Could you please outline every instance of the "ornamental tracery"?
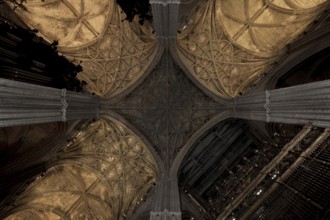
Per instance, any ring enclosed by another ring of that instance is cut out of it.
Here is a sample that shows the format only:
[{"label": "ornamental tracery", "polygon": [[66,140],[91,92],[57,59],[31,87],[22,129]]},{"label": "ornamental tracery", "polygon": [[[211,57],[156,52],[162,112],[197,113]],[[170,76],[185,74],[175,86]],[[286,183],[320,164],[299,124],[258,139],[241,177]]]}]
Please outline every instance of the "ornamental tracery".
[{"label": "ornamental tracery", "polygon": [[123,15],[115,14],[113,19],[106,28],[104,35],[99,41],[80,50],[67,52],[66,54],[77,61],[80,60],[84,71],[80,75],[82,79],[87,81],[87,88],[92,91],[101,96],[111,97],[115,96],[124,91],[129,89],[131,86],[148,72],[150,67],[153,63],[157,53],[155,38],[152,35],[152,29],[145,27],[140,27],[139,24],[125,22],[121,22],[122,16]]},{"label": "ornamental tracery", "polygon": [[219,18],[227,35],[230,37],[231,41],[248,50],[259,53],[268,53],[272,54],[278,50],[281,50],[284,46],[292,41],[300,33],[307,28],[310,22],[314,20],[320,13],[325,5],[326,0],[309,1],[309,3],[287,0],[288,1],[274,0],[261,1],[257,0],[250,0],[243,3],[238,3],[234,1],[217,1],[216,7],[220,8],[219,13]]},{"label": "ornamental tracery", "polygon": [[186,142],[202,125],[212,119],[219,111],[226,109],[223,105],[220,105],[201,91],[189,80],[178,66],[174,62],[170,54],[165,53],[157,66],[144,81],[141,85],[123,99],[114,103],[110,101],[105,101],[105,111],[113,111],[123,116],[143,133],[148,139],[163,160],[170,164]]},{"label": "ornamental tracery", "polygon": [[[57,176],[54,180],[59,178],[63,175],[71,175],[77,180],[71,180],[76,184],[81,186],[77,188],[68,190],[74,194],[78,192],[77,202],[83,199],[83,203],[75,202],[65,205],[67,200],[61,197],[60,200],[60,204],[64,204],[64,212],[59,211],[62,208],[54,207],[46,202],[57,205],[56,201],[47,198],[45,204],[42,199],[41,205],[30,206],[23,204],[24,211],[16,209],[21,214],[22,212],[24,216],[37,215],[42,214],[41,219],[44,219],[46,215],[53,216],[66,216],[69,211],[72,216],[76,216],[88,218],[93,218],[97,212],[105,207],[104,215],[107,215],[106,218],[113,215],[118,218],[125,217],[127,213],[125,207],[131,207],[132,204],[113,207],[109,205],[108,200],[115,204],[118,200],[121,201],[122,197],[118,193],[124,190],[124,194],[135,195],[130,185],[125,189],[121,187],[121,179],[129,172],[124,168],[123,164],[111,164],[108,166],[104,164],[104,160],[107,163],[122,157],[127,159],[127,155],[121,151],[121,144],[115,145],[113,149],[107,153],[113,155],[115,159],[104,157],[102,149],[115,141],[120,142],[122,139],[115,136],[110,142],[106,141],[102,141],[103,137],[103,134],[95,134],[91,143],[97,147],[101,146],[101,149],[92,147],[81,150],[77,145],[73,145],[74,147],[70,148],[70,144],[64,151],[66,156],[61,155],[60,157],[62,161],[53,167]],[[125,115],[125,111],[121,111],[126,117],[130,114],[130,110],[133,112],[132,117],[133,119],[137,115],[137,121],[142,118],[142,124],[145,123],[144,119],[147,118],[149,119],[148,123],[146,127],[150,127],[152,124],[156,124],[157,130],[153,130],[153,136],[159,136],[158,131],[164,132],[164,139],[167,145],[167,149],[174,142],[170,153],[176,154],[172,150],[175,150],[187,141],[188,137],[197,129],[210,119],[211,115],[214,114],[216,110],[213,105],[213,101],[210,109],[198,109],[198,107],[206,107],[201,105],[197,107],[193,105],[188,105],[191,103],[195,104],[193,99],[191,102],[186,101],[193,95],[180,87],[180,82],[177,86],[181,88],[182,92],[182,96],[180,100],[172,99],[173,103],[169,102],[171,98],[167,96],[167,102],[160,103],[166,99],[161,94],[159,101],[157,96],[153,95],[155,99],[150,102],[157,101],[161,104],[173,104],[173,106],[178,108],[183,107],[177,104],[184,104],[188,106],[188,109],[180,109],[179,113],[171,114],[173,109],[171,109],[172,105],[165,107],[162,105],[158,115],[150,114],[149,110],[155,106],[148,107],[144,109],[139,104],[139,98],[144,98],[144,94],[150,95],[143,91],[141,92],[142,96],[132,100],[137,102],[137,106],[135,106],[131,109],[127,110],[127,115]],[[108,76],[104,77],[97,75],[101,72],[112,71],[114,67],[116,74],[119,70],[115,68],[117,66],[111,65],[112,60],[118,60],[122,53],[128,56],[132,53],[134,53],[134,48],[125,48],[124,52],[118,47],[120,40],[118,36],[113,37],[112,34],[118,32],[122,36],[128,37],[123,30],[114,25],[114,26],[109,25],[108,28],[110,34],[107,39],[105,37],[92,44],[76,50],[67,49],[66,53],[75,58],[84,59],[91,62],[84,66],[96,75],[91,81],[96,86],[90,91],[95,91],[100,89],[98,94],[105,95],[107,96],[119,93],[116,89],[117,87],[121,87],[120,83],[126,80],[130,80],[129,75],[119,74],[119,81],[107,81]],[[224,69],[226,71],[233,67],[232,71],[221,79],[232,89],[228,93],[234,93],[239,85],[243,82],[244,78],[240,76],[238,69],[234,64],[238,60],[242,66],[249,62],[253,63],[255,68],[252,72],[257,69],[259,64],[263,67],[264,66],[263,59],[268,57],[264,54],[260,55],[246,53],[247,50],[238,46],[231,41],[230,37],[226,36],[219,31],[220,35],[216,35],[224,38],[219,43],[220,52],[224,51],[222,55],[223,57],[227,57],[223,63],[227,65]],[[110,198],[104,196],[104,192],[108,190],[107,185],[102,181],[105,175],[114,186],[113,196]],[[139,36],[139,31],[143,30],[143,28],[135,28],[132,26],[128,27],[133,28],[133,32],[129,29],[129,33],[134,33],[133,38],[127,38],[128,39],[133,40],[134,46],[139,44],[140,40],[144,42],[146,38],[134,38],[134,36]],[[189,47],[193,49],[205,42],[205,35],[196,34],[196,44],[190,44]],[[199,67],[196,63],[196,69],[203,65],[206,70],[211,66],[205,59],[199,63]],[[164,92],[168,92],[171,83],[168,80]],[[100,125],[97,130],[108,130],[106,126]],[[178,123],[178,119],[183,119],[184,122],[182,128]],[[114,84],[117,86],[114,90],[105,91]],[[132,147],[135,152],[131,155],[139,154],[136,152],[140,152],[140,148],[136,149]],[[114,131],[121,132],[121,128],[116,129],[110,129],[110,133]],[[131,67],[132,63],[125,63],[128,70]],[[164,127],[163,121],[167,122],[167,131]],[[48,175],[55,175],[51,168]],[[94,183],[99,185],[95,188],[90,188]],[[143,50],[143,47],[136,47],[135,50]],[[214,52],[212,44],[208,50]],[[127,87],[122,87],[122,91],[127,90]],[[78,141],[81,144],[88,143],[87,139],[83,143]],[[131,164],[135,169],[136,162]],[[37,211],[33,210],[33,208],[38,207]],[[113,51],[107,50],[108,46]],[[164,120],[160,116],[165,115]],[[81,134],[80,134],[76,137],[81,138]],[[178,81],[187,81],[185,80],[179,79]],[[126,107],[124,102],[123,107],[124,109]],[[155,88],[159,91],[163,89]],[[137,146],[135,142],[134,142],[133,146]],[[29,201],[34,201],[32,197]],[[127,199],[127,203],[132,200]],[[142,115],[146,117],[144,118],[139,116]],[[168,131],[172,129],[173,133]],[[83,163],[88,165],[86,166],[81,164]],[[48,194],[45,191],[43,195]],[[109,68],[105,69],[108,64]],[[109,124],[110,119],[106,122]],[[85,186],[80,183],[84,182]],[[112,49],[109,45],[113,45]],[[249,59],[245,58],[249,55]],[[210,59],[214,57],[206,57]],[[115,65],[121,66],[119,63]],[[208,34],[205,28],[206,35]],[[142,56],[142,58],[149,59]],[[116,181],[120,182],[118,185]],[[123,27],[126,27],[124,23]],[[105,82],[106,84],[100,84]],[[164,153],[168,155],[168,152]],[[25,198],[23,197],[23,203]],[[135,201],[133,198],[133,204]],[[245,55],[240,55],[242,53]],[[128,154],[129,159],[130,154]],[[38,197],[42,195],[37,195]],[[249,65],[244,66],[248,67]],[[172,79],[170,80],[177,81]]]},{"label": "ornamental tracery", "polygon": [[18,8],[16,11],[20,17],[26,21],[31,27],[37,29],[42,37],[45,37],[50,42],[58,40],[60,52],[78,64],[82,61],[83,72],[77,77],[88,82],[87,88],[90,92],[94,92],[98,95],[103,96],[112,97],[132,87],[144,74],[148,72],[148,67],[152,65],[158,50],[150,21],[146,21],[143,26],[138,23],[138,18],[132,22],[121,22],[125,17],[125,13],[121,11],[120,7],[112,0],[85,1],[54,0],[52,1],[30,1],[24,4],[27,10]]},{"label": "ornamental tracery", "polygon": [[50,41],[59,40],[59,46],[66,48],[69,47],[77,47],[85,45],[95,40],[102,35],[108,21],[111,17],[114,6],[114,1],[102,0],[90,1],[84,0],[80,1],[60,0],[42,1],[36,0],[32,0],[25,3],[24,6],[27,9],[21,8],[16,8],[16,11],[24,21],[41,32],[42,36]]},{"label": "ornamental tracery", "polygon": [[279,56],[285,52],[285,46],[289,43],[311,23],[319,14],[327,3],[326,1],[312,1],[308,4],[299,4],[295,1],[265,1],[251,0],[242,2],[234,1],[209,0],[190,18],[182,28],[178,36],[178,53],[181,60],[193,77],[205,88],[209,90],[215,95],[225,98],[233,97],[245,91],[254,83],[261,78],[267,69]]},{"label": "ornamental tracery", "polygon": [[16,208],[12,209],[14,213],[6,219],[63,219],[68,218],[73,219],[77,218],[92,219],[124,219],[125,215],[130,215],[136,204],[140,202],[155,182],[156,174],[155,162],[150,153],[140,138],[122,124],[112,119],[101,119],[89,125],[86,129],[79,132],[73,141],[66,146],[57,156],[58,160],[41,176],[37,178],[17,200]]}]

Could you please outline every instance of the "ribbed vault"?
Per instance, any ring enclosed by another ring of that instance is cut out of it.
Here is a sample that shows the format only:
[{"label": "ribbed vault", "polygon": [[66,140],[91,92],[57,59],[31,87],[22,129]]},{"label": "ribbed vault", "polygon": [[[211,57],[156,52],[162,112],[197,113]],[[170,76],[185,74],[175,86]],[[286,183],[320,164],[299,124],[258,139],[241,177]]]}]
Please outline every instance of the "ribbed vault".
[{"label": "ribbed vault", "polygon": [[210,120],[218,113],[226,109],[223,105],[219,104],[207,96],[192,83],[184,74],[180,68],[174,63],[171,55],[164,53],[158,65],[144,81],[144,82],[133,91],[126,97],[115,103],[109,102],[104,103],[104,111],[113,111],[118,113],[124,117],[144,134],[166,164],[171,164],[177,154],[190,137],[195,132],[205,123]]},{"label": "ribbed vault", "polygon": [[[157,67],[153,68],[162,52],[156,41],[152,25],[146,21],[142,27],[136,20],[131,23],[124,21],[125,15],[113,0],[54,0],[48,1],[32,0],[25,3],[26,9],[16,8],[18,15],[31,27],[39,30],[39,34],[50,42],[59,39],[59,51],[67,57],[82,65],[84,70],[78,77],[88,82],[87,89],[103,97],[103,117],[84,128],[60,151],[48,166],[47,171],[39,177],[17,198],[7,219],[122,219],[131,215],[139,202],[143,201],[156,181],[157,173],[156,163],[143,140],[125,125],[107,115],[117,114],[141,132],[149,141],[168,169],[182,151],[188,152],[180,171],[180,183],[202,207],[210,207],[210,216],[214,218],[223,211],[235,196],[244,189],[243,180],[249,182],[264,165],[263,151],[273,155],[273,148],[262,149],[251,137],[246,123],[240,120],[229,120],[222,122],[205,132],[205,125],[212,124],[228,108],[203,93],[192,84],[169,54],[167,50]],[[219,0],[205,0],[180,29],[174,50],[184,70],[207,92],[224,99],[228,99],[245,92],[250,86],[258,81],[265,72],[285,51],[286,46],[296,38],[320,13],[328,3],[324,0],[249,0],[241,1]],[[197,0],[182,0],[186,7],[186,15],[190,15],[189,10]],[[253,161],[262,161],[256,168]],[[151,69],[155,70],[147,77]]]},{"label": "ribbed vault", "polygon": [[[18,189],[20,191],[25,188],[25,183],[29,182],[36,175],[37,175],[44,170],[44,165],[54,154],[60,147],[67,134],[76,123],[69,124],[63,123],[46,123],[40,124],[10,127],[0,129],[0,165],[1,163],[0,172],[0,199],[1,197],[0,206],[15,198],[15,194],[10,193]],[[0,215],[5,211],[3,209]]]},{"label": "ribbed vault", "polygon": [[57,0],[47,1],[32,0],[24,4],[26,10],[19,8],[15,9],[17,13],[30,27],[38,30],[40,35],[50,42],[58,40],[60,52],[77,63],[82,62],[83,72],[77,77],[88,82],[87,87],[89,91],[94,92],[98,95],[103,96],[114,96],[126,90],[134,85],[148,70],[157,53],[156,41],[151,24],[147,22],[142,26],[136,21],[131,23],[127,22],[121,22],[126,16],[121,10],[119,6],[112,0],[104,0],[90,1],[86,0],[80,1]]},{"label": "ribbed vault", "polygon": [[225,98],[233,97],[246,90],[251,84],[256,82],[279,56],[285,52],[285,46],[294,40],[320,13],[328,2],[319,0],[303,1],[288,1],[276,0],[269,1],[251,0],[243,1],[207,0],[199,9],[187,22],[182,28],[181,32],[178,36],[178,52],[181,60],[192,75],[202,86],[209,90],[215,95]]},{"label": "ribbed vault", "polygon": [[38,177],[18,199],[12,214],[6,219],[76,219],[80,218],[87,219],[124,219],[125,215],[130,215],[137,203],[139,203],[154,183],[156,178],[156,171],[155,162],[145,145],[135,134],[119,122],[112,119],[101,119],[91,124],[85,129],[79,132],[75,139],[65,147],[62,151],[58,153],[58,160],[40,177]]}]

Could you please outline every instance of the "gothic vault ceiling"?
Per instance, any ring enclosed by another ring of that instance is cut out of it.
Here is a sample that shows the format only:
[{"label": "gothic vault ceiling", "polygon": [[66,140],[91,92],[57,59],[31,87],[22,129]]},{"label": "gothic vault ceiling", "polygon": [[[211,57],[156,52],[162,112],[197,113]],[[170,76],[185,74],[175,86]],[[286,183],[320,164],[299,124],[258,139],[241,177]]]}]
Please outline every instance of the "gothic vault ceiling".
[{"label": "gothic vault ceiling", "polygon": [[88,219],[121,219],[126,216],[130,215],[134,207],[145,198],[144,197],[156,181],[156,167],[155,162],[149,151],[140,138],[138,137],[121,123],[109,118],[97,120],[86,128],[79,132],[75,139],[65,147],[62,151],[58,153],[58,159],[46,172],[36,179],[18,199],[17,209],[12,211],[15,213],[11,215],[6,219],[73,219],[77,218]]},{"label": "gothic vault ceiling", "polygon": [[[286,46],[294,40],[319,14],[323,10],[326,0],[250,0],[241,1],[221,0],[206,0],[201,4],[190,7],[189,4],[199,4],[197,0],[181,0],[186,10],[177,38],[176,50],[179,60],[171,60],[169,55],[163,56],[158,66],[154,68],[162,53],[161,47],[157,43],[152,24],[147,22],[142,26],[135,22],[120,21],[126,17],[114,0],[53,0],[47,1],[31,0],[25,3],[27,10],[17,8],[16,12],[27,25],[38,30],[40,35],[50,42],[59,40],[58,50],[68,58],[83,66],[83,72],[79,75],[80,79],[88,81],[87,90],[95,93],[103,98],[116,101],[107,103],[107,111],[113,111],[123,116],[147,138],[147,143],[121,121],[108,116],[91,124],[77,135],[74,140],[57,153],[56,159],[45,174],[35,180],[17,199],[16,207],[7,219],[69,219],[78,217],[92,219],[97,215],[107,219],[121,219],[132,214],[138,203],[145,199],[147,193],[156,181],[158,172],[155,159],[147,145],[151,143],[163,161],[170,164],[192,135],[226,108],[206,95],[193,84],[174,63],[178,62],[188,75],[194,79],[203,89],[222,99],[232,98],[247,90],[251,84],[256,83],[270,66],[286,51]],[[190,14],[189,9],[197,10]]]},{"label": "gothic vault ceiling", "polygon": [[[265,72],[286,50],[285,46],[292,42],[317,17],[327,4],[326,0],[299,1],[295,0],[269,0],[265,1],[255,0],[240,1],[216,0],[206,0],[196,8],[196,1],[183,1],[180,32],[178,36],[177,51],[181,61],[198,83],[215,95],[224,98],[234,97],[248,89],[251,85],[261,78]],[[142,26],[137,23],[122,22],[125,15],[113,0],[81,1],[56,0],[48,1],[33,0],[26,3],[27,10],[16,9],[17,13],[29,26],[38,30],[42,36],[50,42],[60,39],[59,44],[59,51],[79,64],[81,60],[84,71],[79,77],[88,82],[87,88],[100,96],[113,97],[133,88],[140,82],[152,68],[157,58],[157,54],[161,49],[157,46],[152,25],[148,21]],[[196,12],[191,15],[191,9]]]},{"label": "gothic vault ceiling", "polygon": [[289,0],[285,1],[281,0],[269,0],[265,1],[255,0],[240,1],[218,0],[209,0],[200,6],[196,13],[182,24],[181,32],[178,36],[178,54],[191,75],[206,89],[211,91],[215,95],[225,98],[237,96],[240,92],[244,92],[251,84],[256,82],[274,62],[282,54],[286,51],[285,46],[292,42],[320,13],[324,9],[324,5],[327,4],[326,0],[317,0],[303,1]]},{"label": "gothic vault ceiling", "polygon": [[[62,123],[47,123],[43,124],[39,124],[14,127],[1,128],[0,131],[0,179],[2,180],[0,184],[0,198],[4,198],[7,196],[11,197],[10,192],[21,185],[22,181],[26,181],[41,170],[39,165],[48,160],[53,156],[49,156],[56,152],[62,145],[57,141],[65,136],[72,124],[70,125]],[[55,144],[58,147],[54,147]]]},{"label": "gothic vault ceiling", "polygon": [[16,12],[30,27],[39,31],[40,36],[51,42],[55,40],[59,40],[59,51],[67,57],[77,63],[82,62],[83,72],[77,76],[82,80],[88,81],[87,89],[101,96],[114,96],[119,94],[134,87],[136,81],[140,81],[148,71],[153,60],[156,59],[157,49],[155,37],[151,24],[146,21],[143,27],[137,23],[122,22],[126,15],[124,14],[113,0],[98,0],[94,1],[84,0],[80,1],[56,0],[47,1],[31,0],[24,4],[27,10],[17,8]]},{"label": "gothic vault ceiling", "polygon": [[164,54],[158,65],[145,80],[133,93],[117,102],[107,104],[107,110],[118,112],[136,127],[140,129],[154,147],[164,162],[170,164],[177,154],[179,150],[197,130],[214,116],[227,108],[208,97],[189,80],[178,66],[174,65],[172,58],[168,54]]}]

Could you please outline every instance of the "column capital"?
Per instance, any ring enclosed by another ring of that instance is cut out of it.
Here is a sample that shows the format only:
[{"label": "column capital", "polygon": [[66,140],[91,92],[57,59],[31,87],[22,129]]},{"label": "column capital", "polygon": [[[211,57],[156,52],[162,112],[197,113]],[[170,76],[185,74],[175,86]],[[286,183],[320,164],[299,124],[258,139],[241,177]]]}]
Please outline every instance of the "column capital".
[{"label": "column capital", "polygon": [[67,121],[66,116],[67,109],[68,105],[66,99],[66,91],[67,93],[66,89],[61,89],[61,105],[62,103],[61,112],[61,121],[65,122]]},{"label": "column capital", "polygon": [[164,210],[159,212],[155,212],[151,211],[150,214],[150,219],[153,220],[181,220],[181,214],[182,216],[181,212],[173,212],[169,211],[166,209]]},{"label": "column capital", "polygon": [[165,6],[169,4],[179,4],[182,2],[179,0],[150,0],[150,4],[161,4]]},{"label": "column capital", "polygon": [[268,124],[271,120],[270,112],[271,112],[269,105],[270,105],[270,93],[267,89],[265,92],[265,103],[264,107],[266,111],[266,121]]}]

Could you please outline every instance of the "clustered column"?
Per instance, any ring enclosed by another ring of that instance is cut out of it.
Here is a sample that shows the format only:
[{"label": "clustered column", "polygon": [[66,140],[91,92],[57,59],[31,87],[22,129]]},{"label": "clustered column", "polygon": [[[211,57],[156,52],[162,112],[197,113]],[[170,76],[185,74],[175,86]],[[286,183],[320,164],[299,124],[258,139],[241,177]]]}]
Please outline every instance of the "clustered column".
[{"label": "clustered column", "polygon": [[269,122],[273,122],[293,124],[307,124],[309,123],[319,127],[330,127],[330,80],[326,80],[318,82],[272,90],[267,90],[263,92],[242,96],[235,99],[234,108],[234,113],[236,118],[239,118],[253,120],[259,120]]},{"label": "clustered column", "polygon": [[165,38],[166,39],[171,38],[175,39],[177,34],[178,18],[180,0],[150,0],[150,2],[152,9],[153,18],[155,26],[156,36],[161,38]]},{"label": "clustered column", "polygon": [[156,187],[156,192],[154,196],[153,211],[150,212],[150,220],[181,220],[180,200],[179,195],[178,182],[177,178],[173,177],[174,178],[170,178],[165,174],[158,179]]},{"label": "clustered column", "polygon": [[[166,174],[158,179],[157,183],[156,190],[153,207],[150,213],[150,220],[180,220],[181,218],[180,204],[178,184],[177,177],[172,175],[172,176]],[[152,8],[153,18],[157,39],[162,39],[166,42],[173,40],[175,40],[177,35],[178,19],[180,0],[149,0]]]},{"label": "clustered column", "polygon": [[99,99],[97,96],[69,91],[65,89],[57,89],[15,81],[0,78],[0,103],[1,107],[0,122],[0,127],[4,127],[20,125],[40,123],[62,121],[64,122],[69,120],[80,119],[97,118],[99,113]]}]

